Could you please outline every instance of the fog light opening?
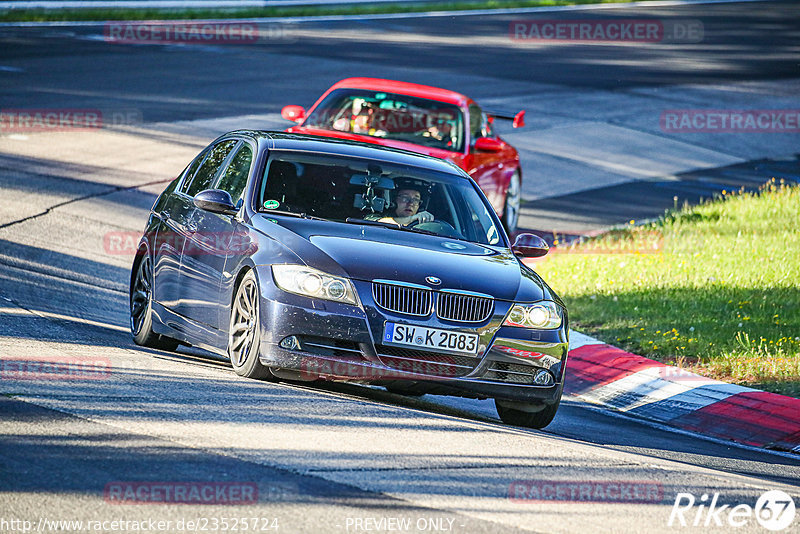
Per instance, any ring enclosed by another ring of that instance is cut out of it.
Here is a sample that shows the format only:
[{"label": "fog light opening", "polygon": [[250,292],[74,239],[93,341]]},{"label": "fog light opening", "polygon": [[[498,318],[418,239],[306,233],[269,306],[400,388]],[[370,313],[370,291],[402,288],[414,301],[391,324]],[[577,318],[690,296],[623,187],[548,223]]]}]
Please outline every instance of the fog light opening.
[{"label": "fog light opening", "polygon": [[288,336],[282,340],[279,344],[280,347],[284,349],[296,351],[302,350],[299,340],[296,336]]},{"label": "fog light opening", "polygon": [[552,374],[548,371],[543,369],[537,372],[534,378],[534,384],[544,386],[554,385],[555,381]]}]

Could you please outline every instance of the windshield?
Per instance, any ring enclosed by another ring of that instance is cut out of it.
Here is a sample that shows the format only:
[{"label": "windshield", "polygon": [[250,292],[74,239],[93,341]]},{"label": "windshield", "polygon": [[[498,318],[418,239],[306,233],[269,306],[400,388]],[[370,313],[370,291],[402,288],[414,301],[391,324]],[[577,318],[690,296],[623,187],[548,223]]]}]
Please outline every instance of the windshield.
[{"label": "windshield", "polygon": [[474,242],[486,245],[503,245],[502,239],[489,205],[469,180],[461,177],[414,167],[364,159],[296,152],[284,152],[272,151],[259,187],[258,205],[261,212],[291,214],[340,222],[383,225],[396,231],[415,231]]},{"label": "windshield", "polygon": [[318,105],[304,122],[303,126],[339,131],[403,141],[425,146],[458,152],[462,151],[464,144],[464,127],[463,114],[457,106],[437,101],[390,93],[356,89],[339,89],[332,92]]}]

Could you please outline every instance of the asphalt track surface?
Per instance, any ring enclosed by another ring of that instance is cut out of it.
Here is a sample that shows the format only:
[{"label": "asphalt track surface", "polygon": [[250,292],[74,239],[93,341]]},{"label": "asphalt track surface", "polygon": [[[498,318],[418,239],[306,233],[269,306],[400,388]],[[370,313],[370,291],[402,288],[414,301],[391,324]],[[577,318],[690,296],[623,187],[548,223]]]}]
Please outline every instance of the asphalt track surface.
[{"label": "asphalt track surface", "polygon": [[[583,234],[617,223],[654,217],[675,205],[761,182],[774,176],[798,176],[800,133],[666,135],[659,127],[659,114],[669,108],[756,109],[797,108],[800,9],[795,2],[757,2],[751,3],[602,9],[588,11],[349,20],[262,22],[269,30],[263,41],[244,45],[122,45],[104,40],[104,23],[42,28],[4,27],[0,35],[0,95],[4,108],[92,108],[133,113],[141,123],[170,123],[236,116],[270,117],[274,120],[250,121],[251,126],[284,128],[277,112],[288,102],[309,106],[327,87],[343,77],[368,75],[461,89],[489,108],[528,109],[528,125],[521,133],[501,124],[498,129],[521,150],[523,166],[522,228]],[[654,20],[665,25],[665,40],[659,43],[521,42],[510,39],[511,21],[536,19],[572,21],[589,19]],[[702,40],[678,39],[676,28],[700,24]],[[209,140],[222,130],[205,133]],[[770,163],[779,159],[779,173]]]},{"label": "asphalt track surface", "polygon": [[[0,348],[4,358],[65,357],[107,359],[112,373],[101,380],[3,380],[0,413],[0,519],[165,520],[178,532],[178,520],[242,516],[279,519],[279,532],[364,532],[355,519],[409,518],[417,531],[488,532],[673,532],[667,523],[677,493],[720,494],[720,504],[753,504],[764,491],[778,487],[800,500],[800,462],[795,456],[733,446],[618,415],[566,398],[554,423],[541,432],[500,425],[488,401],[405,397],[354,385],[273,384],[239,379],[221,360],[194,350],[166,353],[136,348],[127,333],[127,283],[131,258],[102,246],[108,232],[140,232],[156,193],[209,139],[145,127],[135,130],[33,134],[0,138]],[[146,125],[276,112],[287,102],[308,104],[335,79],[363,73],[458,88],[468,81],[470,95],[490,101],[553,84],[582,92],[666,90],[673,84],[768,83],[797,78],[798,8],[789,2],[686,7],[636,11],[633,15],[699,18],[723,31],[702,46],[653,48],[574,45],[520,50],[493,46],[491,35],[515,16],[313,23],[311,40],[243,47],[121,46],[96,39],[97,27],[0,29],[0,65],[20,70],[2,70],[2,108],[136,108]],[[258,503],[246,505],[120,505],[103,498],[107,485],[119,481],[247,483],[258,485]],[[659,487],[659,498],[641,502],[514,501],[508,497],[512,482],[521,480],[619,483],[642,482]],[[559,218],[580,210],[580,199],[568,202],[556,195],[549,198],[565,202]],[[715,531],[704,515],[699,525],[680,531]],[[735,532],[763,532],[753,519]],[[447,37],[432,44],[425,35]],[[799,519],[786,531],[797,531]]]}]

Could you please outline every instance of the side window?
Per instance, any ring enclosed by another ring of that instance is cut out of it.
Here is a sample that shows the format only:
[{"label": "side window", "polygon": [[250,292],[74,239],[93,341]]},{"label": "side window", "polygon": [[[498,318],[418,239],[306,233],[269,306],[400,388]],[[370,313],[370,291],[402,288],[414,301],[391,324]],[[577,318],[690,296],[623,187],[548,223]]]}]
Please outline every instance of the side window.
[{"label": "side window", "polygon": [[483,127],[483,114],[481,109],[475,105],[470,105],[469,109],[470,127],[471,138],[473,142],[476,139],[484,136]]},{"label": "side window", "polygon": [[216,188],[229,192],[235,204],[241,198],[245,188],[249,174],[253,158],[253,153],[251,147],[246,143],[242,143],[241,147],[234,155],[230,163],[225,170],[219,183]]},{"label": "side window", "polygon": [[191,182],[193,176],[204,159],[208,151],[204,150],[201,154],[197,156],[195,160],[191,163],[188,169],[183,175],[183,180],[179,190],[180,192],[185,193],[188,187]]},{"label": "side window", "polygon": [[237,140],[228,140],[220,143],[213,148],[194,176],[185,193],[192,197],[201,191],[210,188],[221,166],[230,152],[236,144]]},{"label": "side window", "polygon": [[471,137],[472,141],[480,137],[494,137],[490,124],[486,116],[478,106],[473,104],[469,108]]}]

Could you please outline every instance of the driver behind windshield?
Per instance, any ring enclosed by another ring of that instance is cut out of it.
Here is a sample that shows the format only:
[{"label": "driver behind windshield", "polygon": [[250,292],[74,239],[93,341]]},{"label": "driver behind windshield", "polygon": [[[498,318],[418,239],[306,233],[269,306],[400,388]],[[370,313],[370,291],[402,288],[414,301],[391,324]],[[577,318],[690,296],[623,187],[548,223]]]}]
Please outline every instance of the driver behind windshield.
[{"label": "driver behind windshield", "polygon": [[423,137],[429,137],[438,141],[445,146],[449,148],[453,146],[453,136],[454,132],[453,125],[454,118],[449,112],[443,112],[437,115],[429,128],[422,133]]},{"label": "driver behind windshield", "polygon": [[431,222],[434,220],[434,216],[430,213],[426,211],[418,211],[424,200],[422,192],[429,193],[430,187],[427,183],[421,180],[400,178],[395,181],[395,189],[393,192],[393,199],[394,213],[390,216],[371,215],[366,219],[376,219],[380,222],[398,223],[404,227],[416,222],[420,223]]}]

